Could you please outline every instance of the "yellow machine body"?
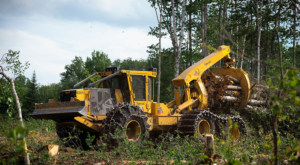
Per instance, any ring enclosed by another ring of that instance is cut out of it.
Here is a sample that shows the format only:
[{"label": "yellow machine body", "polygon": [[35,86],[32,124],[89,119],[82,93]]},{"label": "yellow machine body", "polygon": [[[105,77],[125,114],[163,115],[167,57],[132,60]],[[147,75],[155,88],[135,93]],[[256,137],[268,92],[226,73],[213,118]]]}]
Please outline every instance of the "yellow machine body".
[{"label": "yellow machine body", "polygon": [[[197,108],[197,109],[208,110],[208,98],[206,89],[201,79],[202,74],[208,69],[222,59],[224,59],[224,68],[215,68],[212,72],[220,76],[229,75],[241,81],[243,97],[239,107],[241,110],[245,107],[249,99],[250,93],[250,82],[247,74],[243,70],[232,67],[232,60],[229,55],[230,51],[230,46],[220,46],[217,51],[209,55],[188,68],[177,77],[172,80],[172,82],[175,88],[174,93],[175,99],[166,104],[153,102],[154,96],[154,79],[157,75],[156,71],[144,71],[120,70],[117,75],[118,76],[122,75],[124,79],[128,82],[128,90],[126,94],[120,89],[114,89],[114,93],[117,103],[127,102],[140,107],[140,109],[146,113],[148,117],[147,121],[150,126],[150,130],[161,130],[168,129],[172,126],[177,126],[182,113]],[[76,90],[76,96],[71,98],[68,102],[58,102],[50,99],[48,104],[36,104],[36,108],[32,116],[36,118],[46,118],[55,120],[66,125],[75,125],[88,130],[96,132],[101,132],[103,126],[101,121],[106,118],[105,114],[93,114],[93,111],[91,101],[93,98],[92,94],[92,89],[88,88],[72,90]],[[97,74],[104,78],[117,73],[110,71],[98,72]],[[73,113],[68,120],[64,120],[64,115],[56,115],[61,112],[63,114],[69,111]],[[140,87],[136,85],[134,76],[139,76],[140,80],[145,83]],[[104,88],[104,84],[99,83],[98,85],[94,85],[93,87],[100,88]],[[137,99],[140,97],[140,93],[144,93],[143,99]],[[65,90],[66,94],[73,91],[71,90]],[[139,90],[143,92],[138,93],[134,92]],[[70,108],[74,110],[69,110]]]}]

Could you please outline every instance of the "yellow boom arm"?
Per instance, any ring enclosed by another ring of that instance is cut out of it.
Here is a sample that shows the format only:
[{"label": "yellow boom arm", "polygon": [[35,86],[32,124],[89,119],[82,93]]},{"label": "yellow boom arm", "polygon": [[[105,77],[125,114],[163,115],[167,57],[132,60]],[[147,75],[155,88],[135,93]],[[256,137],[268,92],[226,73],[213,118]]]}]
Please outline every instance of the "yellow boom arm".
[{"label": "yellow boom arm", "polygon": [[189,84],[191,81],[196,80],[199,82],[201,82],[201,76],[203,73],[205,71],[213,65],[225,57],[225,58],[229,58],[230,48],[229,46],[225,46],[223,45],[219,47],[216,52],[214,52],[201,60],[188,68],[177,77],[172,80],[174,87],[177,88],[181,85],[188,85],[189,87]]},{"label": "yellow boom arm", "polygon": [[[174,92],[175,96],[175,100],[166,105],[169,107],[172,105],[176,104],[177,109],[176,112],[184,110],[191,110],[193,104],[197,105],[197,109],[207,109],[207,103],[208,95],[205,86],[202,81],[201,78],[202,75],[206,70],[219,61],[224,58],[223,68],[217,68],[213,71],[218,71],[217,74],[221,75],[224,73],[228,73],[242,82],[243,92],[243,98],[241,103],[240,108],[244,107],[249,98],[250,87],[250,83],[248,77],[246,73],[239,69],[235,69],[232,65],[235,59],[231,59],[229,55],[230,51],[230,47],[222,45],[218,48],[216,52],[214,52],[193,65],[188,68],[177,77],[172,80],[173,84],[175,88]],[[180,97],[178,87],[184,85],[184,91]],[[192,89],[189,85],[193,84],[193,88],[198,91],[192,95]],[[194,104],[198,102],[200,104]]]}]

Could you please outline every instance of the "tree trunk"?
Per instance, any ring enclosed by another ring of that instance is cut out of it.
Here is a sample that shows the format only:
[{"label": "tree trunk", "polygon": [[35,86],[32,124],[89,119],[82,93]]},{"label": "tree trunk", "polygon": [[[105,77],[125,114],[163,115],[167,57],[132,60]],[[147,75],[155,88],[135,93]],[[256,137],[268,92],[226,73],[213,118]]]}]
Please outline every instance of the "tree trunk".
[{"label": "tree trunk", "polygon": [[277,116],[275,116],[274,119],[273,132],[272,130],[273,134],[273,138],[274,150],[275,161],[274,165],[278,165],[278,160],[277,155],[278,149],[277,142],[278,144],[277,131]]},{"label": "tree trunk", "polygon": [[173,27],[173,37],[172,41],[174,49],[175,60],[174,71],[174,77],[177,77],[179,74],[179,67],[180,63],[181,49],[182,41],[184,36],[183,36],[185,21],[185,16],[186,4],[186,0],[183,0],[182,15],[181,31],[179,37],[179,44],[178,42],[176,28],[177,27],[176,24],[174,8],[174,0],[171,0],[172,7],[172,11]]},{"label": "tree trunk", "polygon": [[[222,6],[223,5],[219,4],[219,45],[217,46],[221,46],[222,42],[222,36],[221,38],[222,30],[222,22],[221,24],[222,19],[221,15],[222,11]],[[221,60],[219,60],[218,65],[220,68],[221,66]]]},{"label": "tree trunk", "polygon": [[[260,82],[260,74],[261,76],[260,72],[261,70],[260,63],[261,65],[260,61],[261,57],[260,59],[260,47],[261,31],[261,14],[262,2],[259,1],[261,0],[256,0],[256,16],[257,32],[257,37],[258,35],[257,42],[257,58],[258,60],[257,65],[258,63],[257,68],[257,80],[259,84]],[[260,7],[260,12],[259,10]]]},{"label": "tree trunk", "polygon": [[[236,56],[236,60],[235,65],[236,69],[238,67],[239,53],[239,39],[238,34],[239,28],[238,24],[239,24],[237,20],[236,24],[237,22],[236,29],[236,37],[237,49],[236,54],[237,52]],[[235,0],[235,10],[237,15],[239,16],[239,13],[237,9],[237,0]]]},{"label": "tree trunk", "polygon": [[283,73],[282,58],[281,45],[279,35],[278,29],[276,29],[277,37],[278,47],[279,53],[280,67],[281,80],[283,80]]},{"label": "tree trunk", "polygon": [[[243,38],[242,52],[241,55],[240,68],[241,70],[243,65],[243,60],[245,49],[246,35],[246,33]],[[248,14],[247,17],[246,28],[248,28]]]},{"label": "tree trunk", "polygon": [[[190,57],[191,59],[192,55],[192,20],[191,13],[193,12],[190,12],[189,15],[189,53]],[[191,60],[190,58],[190,63],[189,66],[193,65],[192,64],[192,58]],[[192,4],[192,0],[190,0],[190,6]]]},{"label": "tree trunk", "polygon": [[205,48],[204,57],[206,57],[208,52],[207,47],[207,20],[208,16],[207,9],[207,3],[205,3],[204,8],[204,38]]},{"label": "tree trunk", "polygon": [[[154,6],[156,14],[157,20],[159,24],[159,50],[158,65],[158,81],[157,96],[157,102],[160,103],[160,93],[161,77],[161,26],[162,14],[160,10],[160,17],[158,20],[158,16],[157,11],[155,6]],[[162,5],[162,0],[160,0],[160,3],[158,3],[158,0],[157,0],[157,4],[159,8],[162,8],[158,5]]]},{"label": "tree trunk", "polygon": [[202,5],[201,10],[201,31],[202,45],[201,43],[202,51],[202,58],[206,57],[205,56],[205,37],[204,33],[205,29],[204,25],[205,27],[204,23],[205,24],[204,12],[205,8],[204,10],[204,5]]},{"label": "tree trunk", "polygon": [[[12,88],[12,92],[17,106],[18,114],[19,115],[18,118],[22,125],[23,126],[24,126],[22,118],[22,112],[19,100],[17,93],[15,89],[15,87],[13,79],[9,78],[4,72],[4,70],[2,66],[0,66],[0,67],[2,71],[3,72],[0,72],[0,74],[2,74],[7,80],[8,81],[10,82]],[[26,140],[24,136],[23,140],[24,144],[24,160],[26,164],[27,165],[31,164],[30,163],[29,154],[27,153],[27,149]]]},{"label": "tree trunk", "polygon": [[[269,34],[268,36],[269,32],[269,22],[267,22],[267,28],[266,33],[267,37],[266,38],[266,49],[265,47],[266,51],[265,58],[267,61],[269,58],[268,54],[269,56]],[[267,69],[268,71],[267,63],[265,63],[265,75],[267,75]],[[267,6],[268,8],[270,7],[268,6]]]},{"label": "tree trunk", "polygon": [[223,15],[223,26],[222,30],[223,28],[222,41],[222,45],[224,45],[225,35],[226,26],[227,12],[227,2],[228,1],[224,0]]},{"label": "tree trunk", "polygon": [[[275,27],[277,38],[278,43],[278,47],[280,63],[280,68],[281,80],[283,80],[283,74],[282,61],[282,57],[280,40],[278,30],[279,25],[280,27],[280,16],[281,6],[282,8],[281,4],[281,0],[280,1],[280,5],[279,10],[276,17]],[[273,164],[278,165],[278,153],[277,144],[278,146],[277,141],[278,141],[277,138],[277,116],[274,116],[275,121],[274,122],[273,135],[274,139],[273,143],[274,141],[274,151],[275,163]],[[280,97],[281,93],[281,91],[279,91],[278,97]]]},{"label": "tree trunk", "polygon": [[296,6],[294,6],[294,12],[293,10],[294,14],[293,12],[294,16],[294,21],[293,32],[294,30],[293,35],[293,67],[296,68],[296,57],[295,50],[296,46],[295,48],[296,33]]},{"label": "tree trunk", "polygon": [[280,17],[280,15],[278,19],[276,19],[276,23],[275,25],[277,38],[278,48],[279,54],[280,66],[280,70],[281,80],[283,80],[283,73],[282,58],[281,45],[279,35],[278,28],[280,25],[279,21]]}]

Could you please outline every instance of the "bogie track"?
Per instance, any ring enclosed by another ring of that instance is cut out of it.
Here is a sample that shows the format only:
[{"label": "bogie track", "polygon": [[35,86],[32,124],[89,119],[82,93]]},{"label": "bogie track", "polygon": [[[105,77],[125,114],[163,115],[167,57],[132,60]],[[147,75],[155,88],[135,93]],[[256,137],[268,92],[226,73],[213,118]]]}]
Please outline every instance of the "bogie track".
[{"label": "bogie track", "polygon": [[[182,116],[179,122],[178,127],[179,132],[183,134],[184,135],[188,135],[193,136],[196,132],[200,137],[200,139],[204,140],[203,138],[203,134],[205,134],[209,133],[213,134],[217,133],[217,134],[221,135],[220,132],[223,128],[224,129],[226,130],[224,131],[229,133],[229,138],[234,141],[237,142],[241,140],[243,136],[244,137],[246,138],[247,134],[247,129],[245,123],[241,117],[237,116],[220,116],[206,110],[192,110],[182,115]],[[232,125],[229,125],[229,119],[233,120],[232,121]],[[236,128],[237,125],[237,130]]]}]

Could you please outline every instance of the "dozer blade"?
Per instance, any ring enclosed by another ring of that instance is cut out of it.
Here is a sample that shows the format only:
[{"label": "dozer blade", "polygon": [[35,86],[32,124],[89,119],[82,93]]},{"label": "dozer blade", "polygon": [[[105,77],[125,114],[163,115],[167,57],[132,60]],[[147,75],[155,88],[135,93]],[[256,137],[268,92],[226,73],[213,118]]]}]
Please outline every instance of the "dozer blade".
[{"label": "dozer blade", "polygon": [[37,119],[50,119],[54,120],[65,119],[69,118],[72,119],[77,116],[87,116],[87,111],[88,105],[85,105],[85,101],[77,101],[73,102],[61,102],[49,103],[41,104],[43,103],[37,104],[35,105],[35,109],[33,113],[29,115]]}]

